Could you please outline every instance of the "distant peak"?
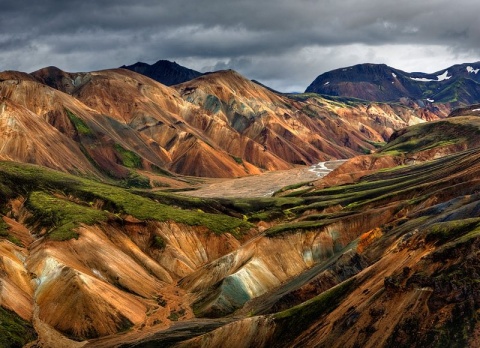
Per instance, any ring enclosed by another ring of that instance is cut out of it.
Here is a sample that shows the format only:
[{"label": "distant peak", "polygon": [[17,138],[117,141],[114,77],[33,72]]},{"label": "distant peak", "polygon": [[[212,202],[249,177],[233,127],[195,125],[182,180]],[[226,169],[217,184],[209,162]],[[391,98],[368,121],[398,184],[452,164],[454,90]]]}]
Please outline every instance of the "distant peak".
[{"label": "distant peak", "polygon": [[151,78],[165,85],[170,86],[188,81],[202,75],[200,72],[184,67],[174,62],[166,60],[159,60],[152,65],[142,62],[138,62],[132,65],[123,65],[121,68],[130,70],[141,74]]},{"label": "distant peak", "polygon": [[41,72],[42,72],[47,73],[45,72],[54,73],[64,73],[65,71],[55,66],[49,66],[42,68],[32,73]]}]

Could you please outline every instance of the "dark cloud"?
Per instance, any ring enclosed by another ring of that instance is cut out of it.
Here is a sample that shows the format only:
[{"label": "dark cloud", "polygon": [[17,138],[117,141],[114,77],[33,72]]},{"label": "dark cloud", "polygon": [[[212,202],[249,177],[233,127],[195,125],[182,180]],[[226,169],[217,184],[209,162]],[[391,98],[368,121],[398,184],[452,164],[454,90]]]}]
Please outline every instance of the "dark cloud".
[{"label": "dark cloud", "polygon": [[407,71],[420,70],[431,72],[457,62],[479,60],[480,22],[477,13],[477,0],[369,0],[296,0],[240,0],[232,2],[221,0],[139,0],[135,1],[79,0],[61,1],[53,0],[33,1],[19,0],[2,4],[0,15],[0,69],[32,71],[44,66],[55,65],[70,71],[103,69],[141,61],[152,63],[159,59],[170,59],[195,69],[231,68],[280,90],[302,90],[320,73],[338,67],[365,62],[386,63]]}]

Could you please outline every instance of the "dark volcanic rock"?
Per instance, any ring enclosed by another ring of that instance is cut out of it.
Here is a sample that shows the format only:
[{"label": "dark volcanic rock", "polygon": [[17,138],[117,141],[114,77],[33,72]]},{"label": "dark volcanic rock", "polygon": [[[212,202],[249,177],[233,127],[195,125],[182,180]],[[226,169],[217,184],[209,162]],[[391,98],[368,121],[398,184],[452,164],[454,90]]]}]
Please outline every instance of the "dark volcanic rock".
[{"label": "dark volcanic rock", "polygon": [[181,83],[186,82],[202,75],[200,72],[181,66],[175,62],[171,62],[167,60],[160,60],[152,65],[142,62],[138,62],[132,65],[123,65],[121,68],[127,69],[149,77],[167,86],[175,85]]}]

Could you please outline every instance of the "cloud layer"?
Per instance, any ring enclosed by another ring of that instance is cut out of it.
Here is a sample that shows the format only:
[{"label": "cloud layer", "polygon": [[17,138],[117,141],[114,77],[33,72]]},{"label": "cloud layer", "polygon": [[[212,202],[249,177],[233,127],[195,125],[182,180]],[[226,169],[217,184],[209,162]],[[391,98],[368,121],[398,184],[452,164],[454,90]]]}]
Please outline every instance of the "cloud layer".
[{"label": "cloud layer", "polygon": [[115,67],[140,61],[152,63],[160,59],[168,59],[200,71],[231,68],[282,91],[302,91],[318,74],[333,69],[364,62],[383,63],[408,71],[434,72],[455,63],[480,60],[480,20],[477,0],[393,0],[262,0],[239,0],[234,2],[219,0],[139,0],[135,1],[79,0],[64,1],[46,0],[36,2],[19,0],[2,5],[0,16],[0,70],[7,69],[29,71],[52,65],[68,71],[86,71]]}]

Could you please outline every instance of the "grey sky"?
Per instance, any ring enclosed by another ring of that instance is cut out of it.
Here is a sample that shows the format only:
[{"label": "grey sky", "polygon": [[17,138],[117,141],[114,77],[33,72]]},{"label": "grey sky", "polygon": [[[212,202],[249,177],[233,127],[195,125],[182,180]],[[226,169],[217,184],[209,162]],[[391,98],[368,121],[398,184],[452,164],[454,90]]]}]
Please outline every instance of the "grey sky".
[{"label": "grey sky", "polygon": [[204,71],[230,68],[281,91],[302,91],[320,74],[329,70],[360,63],[383,63],[407,71],[435,72],[456,63],[480,61],[480,5],[477,0],[295,0],[135,0],[108,1],[104,0],[41,0],[37,1],[17,0],[2,0],[0,4],[0,70],[18,70],[30,72],[45,66],[53,65],[67,71],[88,71],[115,67],[140,61],[152,63],[160,59],[167,59],[197,70]]}]

